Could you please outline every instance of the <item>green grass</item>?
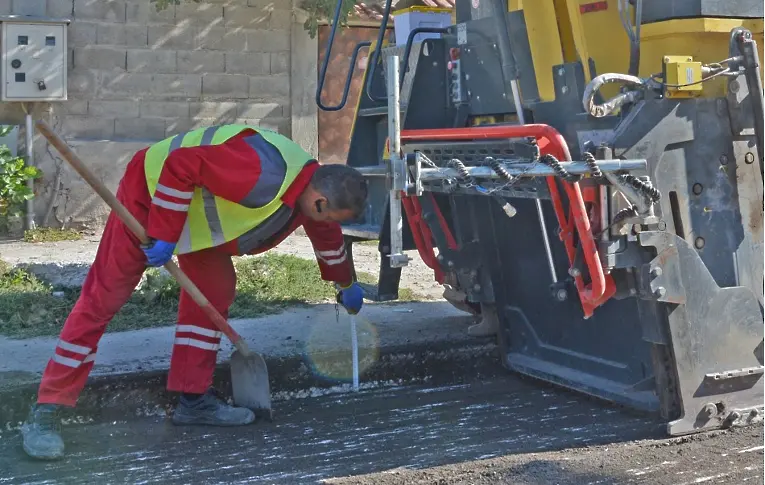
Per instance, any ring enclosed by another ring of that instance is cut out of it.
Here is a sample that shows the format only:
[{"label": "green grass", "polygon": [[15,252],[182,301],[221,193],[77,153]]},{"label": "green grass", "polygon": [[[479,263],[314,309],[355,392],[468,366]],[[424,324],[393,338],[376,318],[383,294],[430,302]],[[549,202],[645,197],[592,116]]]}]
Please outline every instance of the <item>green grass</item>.
[{"label": "green grass", "polygon": [[37,229],[26,230],[24,234],[24,241],[31,243],[51,242],[70,241],[76,241],[83,238],[79,232],[69,229],[43,228],[35,228]]},{"label": "green grass", "polygon": [[378,240],[366,240],[364,241],[358,241],[353,243],[355,244],[365,246],[372,246],[376,247],[380,245]]},{"label": "green grass", "polygon": [[[237,297],[230,310],[230,318],[249,318],[277,313],[288,307],[335,300],[335,291],[331,283],[322,281],[315,261],[294,256],[268,253],[258,258],[236,258],[235,263],[237,274]],[[64,290],[63,296],[53,296],[54,288],[22,269],[13,269],[0,265],[0,335],[16,338],[57,335],[79,295],[79,289]],[[132,330],[168,325],[175,322],[180,289],[174,279],[161,278],[157,269],[149,269],[147,273],[147,280],[115,317],[107,328],[108,332]],[[400,301],[412,301],[418,298],[411,290],[401,289]],[[376,278],[370,274],[358,273],[359,282],[374,283]]]}]

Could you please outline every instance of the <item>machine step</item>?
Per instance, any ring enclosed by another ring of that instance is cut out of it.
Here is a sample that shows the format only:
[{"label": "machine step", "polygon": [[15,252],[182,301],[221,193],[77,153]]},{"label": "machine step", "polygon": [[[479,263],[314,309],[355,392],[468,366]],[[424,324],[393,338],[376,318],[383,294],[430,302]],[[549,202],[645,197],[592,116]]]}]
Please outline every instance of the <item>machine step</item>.
[{"label": "machine step", "polygon": [[[382,117],[387,116],[388,112],[387,105],[382,107],[364,108],[358,110],[358,117]],[[405,107],[402,106],[401,111],[402,115],[405,111]]]}]

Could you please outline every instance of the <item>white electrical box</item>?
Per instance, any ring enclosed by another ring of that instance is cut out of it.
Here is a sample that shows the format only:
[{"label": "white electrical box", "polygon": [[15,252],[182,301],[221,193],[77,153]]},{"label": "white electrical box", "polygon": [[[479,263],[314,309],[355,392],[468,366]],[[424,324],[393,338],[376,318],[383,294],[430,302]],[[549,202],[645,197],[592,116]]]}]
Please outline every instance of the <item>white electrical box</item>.
[{"label": "white electrical box", "polygon": [[2,26],[1,33],[2,66],[0,66],[0,82],[2,86],[1,101],[67,101],[67,21],[39,20],[31,21],[21,17],[10,20],[6,17],[0,19]]}]

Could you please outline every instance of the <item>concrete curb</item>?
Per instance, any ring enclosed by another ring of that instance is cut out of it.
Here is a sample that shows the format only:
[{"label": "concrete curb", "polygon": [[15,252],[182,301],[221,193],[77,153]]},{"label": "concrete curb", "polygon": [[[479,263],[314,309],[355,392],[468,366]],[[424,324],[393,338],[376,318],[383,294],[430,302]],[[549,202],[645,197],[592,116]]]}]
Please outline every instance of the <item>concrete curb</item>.
[{"label": "concrete curb", "polygon": [[[505,371],[501,366],[496,344],[488,340],[467,344],[463,342],[454,344],[444,343],[421,345],[388,347],[377,350],[359,349],[360,366],[364,371],[360,377],[360,388],[364,389],[396,386],[421,382],[433,384],[454,384],[466,379],[489,377]],[[142,416],[169,414],[178,396],[165,390],[166,371],[151,370],[146,372],[136,372],[92,377],[82,394],[75,409],[64,411],[63,422],[104,422]],[[352,392],[350,377],[351,355],[349,351],[331,351],[313,355],[266,358],[269,369],[275,416],[278,420],[279,402],[290,399],[299,399],[335,393]],[[30,406],[34,401],[39,383],[27,384],[16,386],[5,386],[0,392],[0,433],[16,430],[26,417]],[[214,386],[224,397],[231,397],[231,385],[228,362],[216,367]]]}]

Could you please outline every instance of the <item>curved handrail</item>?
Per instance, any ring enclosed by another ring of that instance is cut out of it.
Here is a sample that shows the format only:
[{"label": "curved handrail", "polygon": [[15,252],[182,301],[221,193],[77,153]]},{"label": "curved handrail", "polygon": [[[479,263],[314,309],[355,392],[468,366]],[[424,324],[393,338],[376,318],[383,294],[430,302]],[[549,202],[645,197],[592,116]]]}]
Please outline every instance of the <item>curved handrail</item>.
[{"label": "curved handrail", "polygon": [[323,90],[328,66],[331,56],[331,52],[337,30],[342,9],[343,0],[338,0],[334,14],[332,23],[332,27],[326,49],[319,76],[315,99],[317,106],[324,111],[340,111],[346,104],[352,78],[353,72],[359,52],[361,48],[370,46],[372,42],[361,42],[355,47],[345,85],[341,102],[335,106],[325,106],[322,102],[321,97]]},{"label": "curved handrail", "polygon": [[[350,62],[349,70],[346,79],[341,100],[339,104],[334,106],[324,106],[321,100],[321,96],[326,76],[327,62],[328,56],[324,61],[320,75],[319,84],[317,87],[316,100],[318,107],[324,111],[338,111],[344,108],[346,104],[355,67],[359,53],[362,48],[371,46],[371,41],[364,41],[357,44],[353,52]],[[329,50],[328,48],[327,57],[329,54]]]},{"label": "curved handrail", "polygon": [[[575,277],[575,281],[586,318],[590,318],[595,308],[612,296],[614,289],[612,281],[605,275],[591,230],[587,212],[578,183],[563,184],[569,200],[569,210],[573,220],[566,220],[557,187],[551,179],[547,181],[553,196],[553,205],[564,232],[561,236],[566,247],[570,262],[573,262],[575,255],[572,230],[577,232],[584,253],[585,261],[591,280],[590,284],[586,285],[580,276]],[[541,151],[551,153],[562,160],[571,161],[571,156],[567,143],[561,134],[551,126],[542,124],[527,124],[529,125],[484,126],[465,128],[402,130],[401,135],[402,143],[414,141],[467,140],[532,137],[536,139]]]},{"label": "curved handrail", "polygon": [[[367,75],[367,80],[365,88],[365,92],[371,101],[376,102],[386,101],[388,99],[385,96],[381,97],[376,97],[372,95],[371,89],[377,64],[379,63],[380,57],[380,51],[382,50],[383,40],[386,32],[392,4],[392,0],[386,0],[385,8],[383,14],[382,20],[374,50],[373,57],[368,65],[369,67],[371,64],[371,70]],[[338,0],[338,2],[342,2],[342,0]]]}]

